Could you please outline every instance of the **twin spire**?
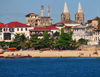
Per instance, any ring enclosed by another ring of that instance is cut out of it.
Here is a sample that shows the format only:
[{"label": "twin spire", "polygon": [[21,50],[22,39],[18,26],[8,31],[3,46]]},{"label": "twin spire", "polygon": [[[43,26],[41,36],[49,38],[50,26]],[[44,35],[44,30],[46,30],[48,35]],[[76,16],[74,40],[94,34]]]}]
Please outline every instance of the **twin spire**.
[{"label": "twin spire", "polygon": [[79,13],[83,12],[82,9],[80,2],[79,1],[78,10],[77,8],[77,13]]},{"label": "twin spire", "polygon": [[65,2],[64,6],[63,13],[69,12],[68,9],[66,2]]},{"label": "twin spire", "polygon": [[[69,13],[69,12],[66,2],[65,2],[64,6],[63,13],[67,13],[65,12]],[[82,9],[80,2],[79,1],[78,10],[77,8],[77,13],[79,13],[83,12]]]}]

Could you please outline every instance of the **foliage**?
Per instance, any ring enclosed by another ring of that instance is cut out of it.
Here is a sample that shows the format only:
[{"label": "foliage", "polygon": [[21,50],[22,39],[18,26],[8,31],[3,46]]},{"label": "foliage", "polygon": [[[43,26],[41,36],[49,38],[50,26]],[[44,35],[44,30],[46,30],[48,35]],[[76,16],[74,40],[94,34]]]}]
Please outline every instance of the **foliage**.
[{"label": "foliage", "polygon": [[57,44],[56,45],[56,46],[60,46],[65,47],[69,46],[71,38],[71,35],[67,33],[64,33],[64,29],[62,27],[61,32],[60,39],[59,39]]},{"label": "foliage", "polygon": [[4,41],[0,41],[0,44],[3,48],[6,44],[6,42]]},{"label": "foliage", "polygon": [[42,38],[39,42],[39,46],[42,47],[46,47],[50,46],[49,43],[50,39],[49,41],[49,34],[48,36],[47,31],[44,31],[43,36],[43,40]]},{"label": "foliage", "polygon": [[25,34],[21,34],[15,33],[17,34],[14,34],[15,39],[14,37],[13,41],[15,41],[22,42],[20,41],[25,42],[26,41],[26,37]]},{"label": "foliage", "polygon": [[98,22],[98,30],[100,30],[100,17],[96,17],[96,19]]},{"label": "foliage", "polygon": [[53,40],[54,38],[58,39],[59,35],[59,32],[55,32],[53,35]]},{"label": "foliage", "polygon": [[17,34],[14,34],[15,39],[14,37],[13,41],[17,41],[20,42],[21,41],[20,38],[20,34],[16,33]]},{"label": "foliage", "polygon": [[31,45],[29,46],[38,47],[39,45],[38,46],[39,42],[38,36],[40,36],[38,34],[34,34],[33,36],[32,34],[30,39]]},{"label": "foliage", "polygon": [[[18,43],[17,42],[15,46],[17,46],[22,48],[24,48],[26,44],[26,40],[28,39],[26,38],[25,34],[18,34],[18,33],[14,35],[16,37],[13,39],[13,42],[16,42],[17,41]],[[19,43],[19,44],[18,44]]]},{"label": "foliage", "polygon": [[44,31],[43,35],[43,39],[46,40],[50,39],[49,38],[49,35],[47,35],[47,31]]},{"label": "foliage", "polygon": [[87,44],[88,40],[82,38],[77,41],[81,44]]},{"label": "foliage", "polygon": [[11,41],[10,43],[9,41],[9,47],[18,47],[19,43],[20,42],[15,41]]}]

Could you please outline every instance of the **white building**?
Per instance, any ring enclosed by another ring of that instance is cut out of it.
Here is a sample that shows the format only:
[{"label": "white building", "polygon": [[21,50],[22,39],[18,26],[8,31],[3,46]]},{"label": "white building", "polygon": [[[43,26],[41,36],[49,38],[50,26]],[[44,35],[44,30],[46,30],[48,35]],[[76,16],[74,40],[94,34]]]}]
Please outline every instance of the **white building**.
[{"label": "white building", "polygon": [[82,38],[85,39],[90,40],[88,41],[93,41],[93,27],[91,26],[76,26],[78,27],[74,27],[73,30],[73,37],[72,35],[73,40],[76,40],[77,41]]},{"label": "white building", "polygon": [[34,29],[30,29],[30,35],[37,34],[41,35],[37,38],[42,39],[43,37],[44,30],[45,31],[47,31],[47,34],[50,35],[51,35],[56,32],[60,32],[60,29],[57,28],[53,26],[50,26],[46,27],[34,27]]},{"label": "white building", "polygon": [[33,29],[34,28],[30,26],[19,22],[11,22],[9,23],[0,25],[0,41],[12,41],[14,37],[14,34],[19,33],[25,33],[26,37],[29,36],[30,37],[29,33],[29,29]]}]

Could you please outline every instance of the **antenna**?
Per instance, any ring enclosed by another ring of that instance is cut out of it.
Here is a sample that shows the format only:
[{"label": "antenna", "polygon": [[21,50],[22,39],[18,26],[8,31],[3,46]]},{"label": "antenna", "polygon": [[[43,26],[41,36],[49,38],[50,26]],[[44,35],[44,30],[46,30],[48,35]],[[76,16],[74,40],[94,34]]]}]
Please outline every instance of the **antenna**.
[{"label": "antenna", "polygon": [[47,9],[48,13],[48,16],[50,16],[50,12],[51,10],[49,5],[48,7],[48,11]]}]

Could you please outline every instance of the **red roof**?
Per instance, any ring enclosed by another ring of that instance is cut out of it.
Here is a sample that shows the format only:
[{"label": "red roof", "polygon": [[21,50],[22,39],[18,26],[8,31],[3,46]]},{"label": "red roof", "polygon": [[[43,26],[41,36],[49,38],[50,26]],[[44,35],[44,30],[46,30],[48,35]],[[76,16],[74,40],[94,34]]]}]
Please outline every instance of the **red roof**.
[{"label": "red roof", "polygon": [[59,31],[59,29],[51,25],[51,26],[46,27],[51,30],[52,29],[58,29]]},{"label": "red roof", "polygon": [[16,21],[14,22],[12,22],[5,24],[6,25],[2,27],[10,27],[8,28],[17,27],[32,27],[30,26]]},{"label": "red roof", "polygon": [[26,15],[26,17],[31,15],[35,16],[39,16],[38,15],[33,13],[30,13]]},{"label": "red roof", "polygon": [[35,27],[34,29],[30,29],[30,31],[37,30],[50,30],[54,29],[58,30],[56,29],[60,30],[59,29],[53,26],[49,26],[47,27]]},{"label": "red roof", "polygon": [[48,28],[42,27],[34,27],[34,29],[30,29],[31,31],[34,30],[50,30]]},{"label": "red roof", "polygon": [[3,27],[5,27],[5,25],[1,23],[0,24],[0,28]]}]

